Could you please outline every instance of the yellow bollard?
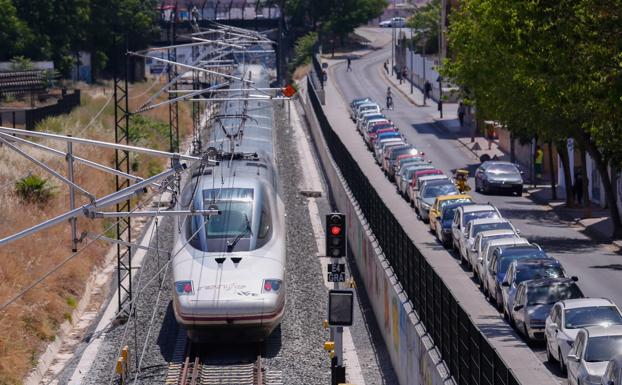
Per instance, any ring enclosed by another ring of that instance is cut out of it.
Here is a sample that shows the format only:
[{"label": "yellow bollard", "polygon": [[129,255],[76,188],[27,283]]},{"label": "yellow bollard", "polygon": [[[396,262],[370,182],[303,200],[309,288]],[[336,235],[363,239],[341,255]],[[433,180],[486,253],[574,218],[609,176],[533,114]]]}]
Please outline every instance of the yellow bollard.
[{"label": "yellow bollard", "polygon": [[124,374],[126,378],[129,377],[129,345],[128,347],[127,345],[123,347],[121,351],[121,357],[123,358],[124,362]]},{"label": "yellow bollard", "polygon": [[324,343],[324,348],[326,351],[330,351],[334,350],[334,342],[332,341],[328,341]]},{"label": "yellow bollard", "polygon": [[323,328],[327,329],[329,327],[328,322],[328,320],[324,319],[322,323],[323,327]]}]

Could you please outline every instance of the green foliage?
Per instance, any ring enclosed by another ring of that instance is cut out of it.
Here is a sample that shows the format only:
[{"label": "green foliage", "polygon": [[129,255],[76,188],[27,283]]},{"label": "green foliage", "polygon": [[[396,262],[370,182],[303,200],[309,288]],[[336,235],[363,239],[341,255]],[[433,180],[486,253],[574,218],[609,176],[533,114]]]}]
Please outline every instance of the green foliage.
[{"label": "green foliage", "polygon": [[161,159],[150,159],[147,164],[147,167],[148,177],[151,177],[164,171],[161,164]]},{"label": "green foliage", "polygon": [[78,303],[75,297],[71,296],[70,296],[66,298],[66,302],[72,309],[76,309]]},{"label": "green foliage", "polygon": [[57,0],[51,1],[29,0],[0,0],[0,60],[7,60],[20,54],[33,60],[54,60],[55,68],[66,77],[76,62],[75,52],[83,50],[92,52],[93,67],[100,70],[108,67],[113,45],[113,35],[121,36],[126,32],[130,37],[130,49],[146,48],[155,26],[154,22],[157,10],[158,0]]},{"label": "green foliage", "polygon": [[441,8],[441,4],[440,0],[432,0],[431,2],[419,8],[415,14],[407,20],[407,27],[414,29],[413,37],[416,49],[416,52],[421,52],[421,49],[425,43],[425,50],[426,54],[434,54],[438,52],[439,24]]},{"label": "green foliage", "polygon": [[13,71],[27,71],[32,70],[35,68],[31,60],[23,56],[14,56],[10,61],[10,69]]},{"label": "green foliage", "polygon": [[507,0],[468,0],[461,3],[460,9],[454,12],[450,24],[449,37],[450,49],[454,57],[445,65],[444,74],[462,86],[467,97],[474,101],[480,118],[497,120],[505,124],[515,136],[525,138],[537,137],[541,140],[558,142],[572,137],[578,146],[587,150],[599,169],[616,229],[622,229],[607,167],[622,168],[622,58],[619,38],[622,34],[622,2],[618,0],[606,3],[596,0],[563,0],[530,2]]},{"label": "green foliage", "polygon": [[164,149],[169,149],[169,126],[165,123],[143,115],[132,115],[130,118],[130,123],[128,128],[129,134],[129,140],[131,144],[145,143],[151,146],[161,148],[163,143],[167,143]]},{"label": "green foliage", "polygon": [[21,200],[27,203],[33,203],[42,205],[48,202],[54,195],[54,187],[48,185],[48,181],[36,175],[32,174],[18,180],[15,184],[15,192]]},{"label": "green foliage", "polygon": [[299,66],[309,63],[311,59],[314,47],[317,42],[318,37],[316,32],[311,32],[299,38],[295,43],[293,59],[290,63],[291,69],[292,71]]}]

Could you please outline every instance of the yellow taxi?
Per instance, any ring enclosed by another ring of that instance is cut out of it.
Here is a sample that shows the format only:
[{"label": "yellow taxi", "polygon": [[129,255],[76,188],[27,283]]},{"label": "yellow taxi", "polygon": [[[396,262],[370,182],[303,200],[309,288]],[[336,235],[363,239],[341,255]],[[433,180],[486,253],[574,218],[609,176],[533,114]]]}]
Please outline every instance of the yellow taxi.
[{"label": "yellow taxi", "polygon": [[465,194],[459,194],[457,195],[448,195],[438,196],[435,201],[433,205],[429,210],[429,225],[432,232],[436,232],[436,226],[437,218],[441,213],[443,206],[454,203],[463,202],[473,202],[472,196]]}]

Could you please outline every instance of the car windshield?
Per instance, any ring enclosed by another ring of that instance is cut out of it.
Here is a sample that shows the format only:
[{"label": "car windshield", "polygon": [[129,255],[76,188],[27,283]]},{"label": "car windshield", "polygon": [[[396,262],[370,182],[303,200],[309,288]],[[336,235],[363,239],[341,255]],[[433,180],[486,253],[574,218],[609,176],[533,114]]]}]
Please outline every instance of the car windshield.
[{"label": "car windshield", "polygon": [[614,325],[618,325],[622,324],[622,317],[615,306],[595,306],[593,307],[588,307],[571,309],[565,310],[565,328],[572,329],[599,325],[603,326]]},{"label": "car windshield", "polygon": [[397,158],[400,155],[404,155],[408,154],[415,155],[417,154],[417,150],[411,147],[404,147],[406,148],[397,149],[392,152],[391,157],[393,160]]},{"label": "car windshield", "polygon": [[479,233],[483,231],[496,230],[506,230],[504,229],[512,230],[512,225],[508,222],[498,222],[496,223],[485,223],[481,224],[473,225],[472,229],[473,237],[474,237]]},{"label": "car windshield", "polygon": [[492,218],[499,218],[498,212],[490,210],[492,211],[480,211],[465,213],[463,217],[463,222],[465,225],[469,222],[475,219]]},{"label": "car windshield", "polygon": [[382,119],[386,117],[382,114],[369,114],[371,115],[366,115],[365,118],[366,119],[369,121],[375,119]]},{"label": "car windshield", "polygon": [[385,129],[394,128],[392,124],[390,123],[381,123],[379,124],[374,124],[372,127],[369,131],[373,133],[378,131],[379,130]]},{"label": "car windshield", "polygon": [[447,195],[458,194],[457,188],[451,182],[446,184],[437,184],[429,185],[425,186],[422,192],[422,197],[426,198],[430,198],[442,195]]},{"label": "car windshield", "polygon": [[516,274],[515,281],[516,284],[527,280],[543,278],[563,278],[564,276],[563,269],[558,265],[539,265],[535,266],[528,266],[518,267]]},{"label": "car windshield", "polygon": [[496,164],[486,169],[486,172],[495,175],[501,175],[520,176],[520,172],[518,170],[514,165],[508,164]]},{"label": "car windshield", "polygon": [[[439,203],[439,208],[442,209],[449,204],[462,203],[466,203],[471,202],[471,199],[467,198],[459,198],[455,199],[450,199],[444,200]],[[453,213],[452,216],[453,218]]]},{"label": "car windshield", "polygon": [[602,336],[589,338],[585,353],[584,360],[588,362],[601,362],[608,361],[615,356],[622,353],[622,336],[618,335],[612,336]]},{"label": "car windshield", "polygon": [[565,283],[561,284],[554,284],[547,286],[530,287],[528,291],[527,306],[536,305],[553,304],[561,300],[568,299],[582,298],[583,296],[577,285],[573,283]]}]

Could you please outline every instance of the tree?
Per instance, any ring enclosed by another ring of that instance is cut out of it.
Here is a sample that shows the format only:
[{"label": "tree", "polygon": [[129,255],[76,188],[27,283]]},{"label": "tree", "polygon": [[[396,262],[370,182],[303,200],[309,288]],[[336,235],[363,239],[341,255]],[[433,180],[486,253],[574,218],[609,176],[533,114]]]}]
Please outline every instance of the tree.
[{"label": "tree", "polygon": [[36,50],[35,36],[26,23],[18,17],[16,9],[11,0],[0,0],[0,9],[3,9],[0,13],[0,60],[8,60],[13,57],[21,55],[25,55]]},{"label": "tree", "polygon": [[436,54],[438,51],[439,28],[441,5],[440,0],[432,0],[432,1],[417,9],[416,13],[407,20],[407,27],[414,29],[416,34],[414,38],[416,42],[421,42],[425,37],[425,53]]},{"label": "tree", "polygon": [[552,141],[563,144],[567,138],[573,138],[577,144],[588,152],[599,170],[607,197],[616,236],[622,235],[622,226],[608,168],[618,169],[622,164],[622,120],[622,74],[619,38],[622,34],[621,0],[602,4],[597,0],[545,0],[537,2],[517,2],[510,0],[465,0],[452,18],[449,33],[449,42],[456,58],[445,65],[444,73],[470,91],[465,96],[474,100],[479,113],[487,118],[501,121],[518,137],[537,137],[545,141]]}]

